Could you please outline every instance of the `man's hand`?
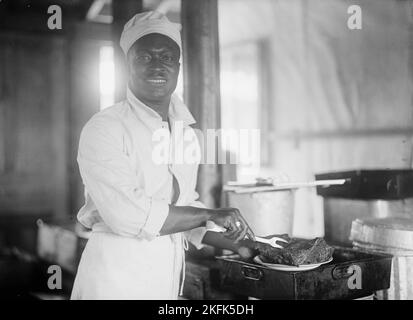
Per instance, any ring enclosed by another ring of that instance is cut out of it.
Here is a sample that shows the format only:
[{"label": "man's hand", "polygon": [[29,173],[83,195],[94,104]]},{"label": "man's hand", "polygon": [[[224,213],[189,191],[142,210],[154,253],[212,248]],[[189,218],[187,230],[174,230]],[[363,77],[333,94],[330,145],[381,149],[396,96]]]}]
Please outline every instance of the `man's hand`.
[{"label": "man's hand", "polygon": [[209,220],[213,221],[213,222],[218,225],[228,230],[222,234],[225,236],[237,242],[243,239],[247,236],[251,239],[254,239],[254,235],[252,231],[240,213],[238,209],[234,208],[222,208],[213,210]]},{"label": "man's hand", "polygon": [[252,258],[256,255],[256,251],[255,250],[248,247],[244,246],[241,245],[238,249],[237,252],[241,257],[242,259],[247,260],[251,259]]}]

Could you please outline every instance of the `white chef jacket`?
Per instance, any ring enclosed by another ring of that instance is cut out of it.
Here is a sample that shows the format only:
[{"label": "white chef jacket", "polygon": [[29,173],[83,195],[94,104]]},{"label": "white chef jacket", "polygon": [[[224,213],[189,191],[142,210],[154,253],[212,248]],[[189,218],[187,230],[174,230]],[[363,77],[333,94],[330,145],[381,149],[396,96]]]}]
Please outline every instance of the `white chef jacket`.
[{"label": "white chef jacket", "polygon": [[[195,121],[188,109],[176,95],[172,95],[169,111],[169,119],[171,126],[170,147],[168,161],[163,163],[153,159],[153,151],[160,143],[153,140],[154,134],[160,130],[169,130],[168,122],[163,121],[159,114],[138,100],[128,88],[126,100],[103,110],[92,117],[82,130],[79,144],[78,161],[80,172],[85,188],[85,203],[78,213],[78,219],[84,226],[93,230],[92,234],[82,255],[72,293],[72,299],[174,299],[178,298],[181,271],[184,260],[185,239],[189,240],[198,248],[202,247],[201,242],[206,230],[203,226],[187,232],[164,236],[159,236],[159,232],[167,217],[172,196],[172,172],[175,176],[179,186],[179,197],[175,205],[203,207],[195,190],[199,160],[192,163],[178,163],[174,160],[183,158],[174,156],[179,148],[180,153],[187,144],[197,140],[194,130],[190,127]],[[177,131],[178,123],[183,130]]]}]

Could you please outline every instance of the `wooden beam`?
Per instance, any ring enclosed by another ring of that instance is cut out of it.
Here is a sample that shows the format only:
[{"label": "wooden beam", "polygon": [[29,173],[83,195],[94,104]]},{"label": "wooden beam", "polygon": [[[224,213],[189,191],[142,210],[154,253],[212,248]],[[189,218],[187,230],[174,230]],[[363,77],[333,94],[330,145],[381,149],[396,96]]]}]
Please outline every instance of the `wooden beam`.
[{"label": "wooden beam", "polygon": [[102,23],[108,23],[108,24],[112,23],[113,18],[109,15],[102,15],[101,13],[106,4],[110,3],[110,1],[108,0],[94,0],[87,12],[86,17],[87,20]]},{"label": "wooden beam", "polygon": [[104,6],[107,1],[108,0],[94,0],[88,10],[86,16],[88,20],[92,20],[96,18],[100,13]]},{"label": "wooden beam", "polygon": [[[183,44],[184,70],[184,85],[185,101],[197,121],[197,127],[205,132],[208,129],[216,129],[221,128],[219,53],[218,18],[217,0],[182,0],[182,9],[181,13]],[[202,201],[209,207],[215,207],[219,206],[222,183],[222,167],[216,164],[206,164],[200,166],[198,178],[198,190]]]},{"label": "wooden beam", "polygon": [[315,140],[319,139],[323,140],[332,139],[351,139],[360,138],[375,137],[382,136],[380,137],[393,136],[404,136],[408,137],[413,136],[413,127],[407,127],[405,128],[383,128],[361,129],[328,130],[322,131],[299,131],[299,130],[292,132],[270,132],[268,136],[271,141],[274,141],[282,139],[293,140]]}]

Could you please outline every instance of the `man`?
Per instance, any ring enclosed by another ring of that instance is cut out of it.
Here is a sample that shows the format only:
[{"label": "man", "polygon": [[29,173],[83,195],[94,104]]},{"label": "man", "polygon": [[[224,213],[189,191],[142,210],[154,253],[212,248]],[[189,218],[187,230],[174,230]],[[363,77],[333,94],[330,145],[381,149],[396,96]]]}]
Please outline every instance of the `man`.
[{"label": "man", "polygon": [[[176,87],[180,64],[181,42],[179,29],[164,16],[154,11],[135,15],[126,25],[119,41],[126,56],[129,73],[129,79],[126,100],[100,112],[91,118],[82,131],[79,145],[78,160],[81,175],[85,186],[86,202],[79,212],[78,220],[93,231],[81,258],[72,293],[72,299],[176,299],[183,284],[184,251],[187,239],[199,248],[205,243],[237,251],[242,247],[237,243],[247,235],[254,237],[238,210],[234,208],[208,210],[197,199],[199,195],[195,192],[198,164],[173,163],[160,164],[153,159],[154,134],[162,129],[171,131],[170,147],[172,155],[176,148],[175,141],[183,142],[176,129],[177,123],[183,124],[184,132],[193,133],[190,125],[196,122],[183,102],[173,93]],[[208,220],[228,230],[221,234],[207,231],[205,227]]]}]

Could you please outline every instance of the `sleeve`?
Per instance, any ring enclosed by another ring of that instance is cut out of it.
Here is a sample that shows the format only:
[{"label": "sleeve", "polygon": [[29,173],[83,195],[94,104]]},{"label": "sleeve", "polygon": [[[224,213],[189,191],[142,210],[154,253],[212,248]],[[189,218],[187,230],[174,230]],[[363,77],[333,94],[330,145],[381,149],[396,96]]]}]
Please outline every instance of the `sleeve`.
[{"label": "sleeve", "polygon": [[[206,246],[202,243],[202,241],[207,231],[208,230],[204,227],[198,227],[185,232],[185,236],[189,242],[190,242],[199,250]],[[206,207],[201,201],[197,200],[199,198],[199,194],[195,191],[194,190],[192,198],[193,200],[187,205],[200,208],[206,208]]]},{"label": "sleeve", "polygon": [[169,212],[169,206],[167,202],[146,196],[144,191],[140,186],[136,177],[135,171],[129,159],[123,150],[123,137],[121,123],[115,120],[109,121],[97,120],[86,125],[82,131],[79,144],[78,161],[81,176],[87,190],[97,208],[102,219],[115,233],[126,236],[144,238],[150,240],[158,236]]}]

